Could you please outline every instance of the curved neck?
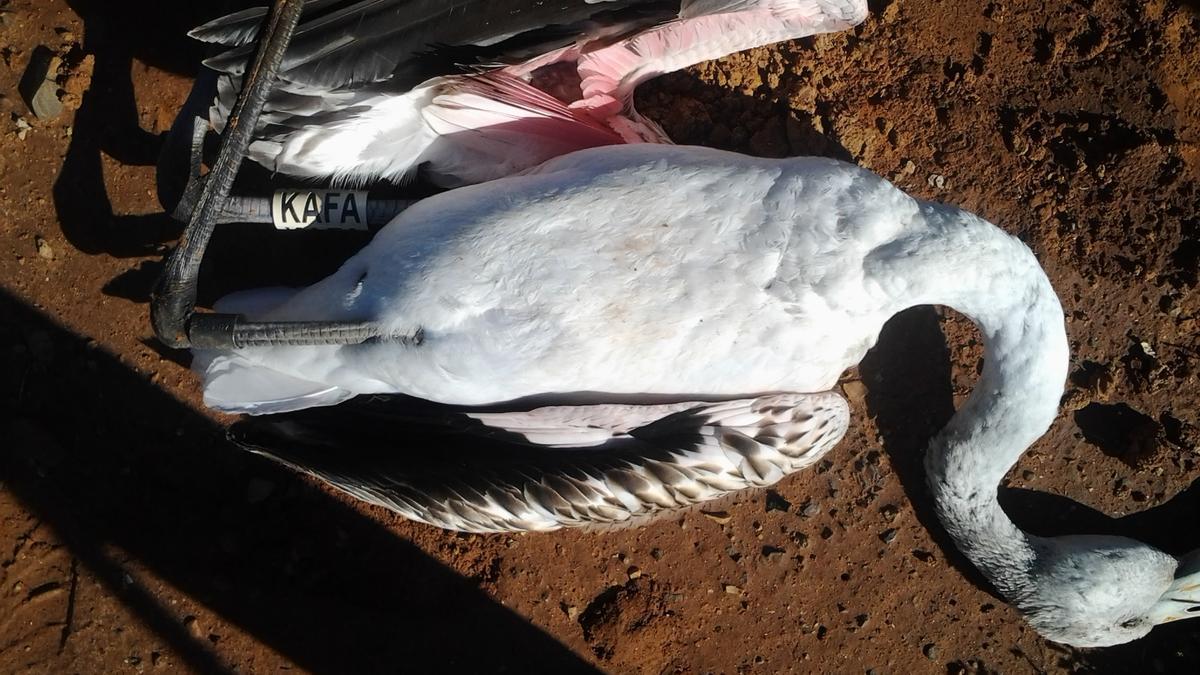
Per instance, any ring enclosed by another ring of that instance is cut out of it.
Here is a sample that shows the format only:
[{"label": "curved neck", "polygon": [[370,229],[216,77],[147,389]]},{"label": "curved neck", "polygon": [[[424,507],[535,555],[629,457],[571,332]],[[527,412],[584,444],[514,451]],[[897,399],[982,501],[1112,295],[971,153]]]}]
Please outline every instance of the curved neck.
[{"label": "curved neck", "polygon": [[985,340],[984,370],[969,399],[931,443],[925,461],[929,484],[935,500],[938,516],[960,549],[1009,601],[1018,606],[1035,591],[1032,570],[1035,553],[1031,538],[1014,525],[997,502],[998,485],[1023,452],[1045,433],[1056,416],[1068,369],[1069,350],[1061,305],[1043,270],[1027,247],[991,224],[959,209],[930,204],[921,206],[925,225],[917,241],[908,241],[905,277],[910,283],[907,295],[918,304],[946,304],[970,318],[980,329]]}]

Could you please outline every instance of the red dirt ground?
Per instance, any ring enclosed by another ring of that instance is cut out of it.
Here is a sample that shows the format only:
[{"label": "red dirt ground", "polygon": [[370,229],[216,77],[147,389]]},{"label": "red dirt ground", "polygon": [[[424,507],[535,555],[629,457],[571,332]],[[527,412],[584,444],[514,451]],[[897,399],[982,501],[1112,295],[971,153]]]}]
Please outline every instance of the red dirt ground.
[{"label": "red dirt ground", "polygon": [[[855,408],[853,431],[819,468],[784,480],[771,492],[745,492],[707,514],[691,512],[630,531],[470,537],[414,524],[340,496],[226,443],[223,419],[202,410],[186,356],[156,348],[147,319],[147,293],[178,227],[158,213],[153,167],[162,137],[187,91],[201,52],[182,33],[223,9],[144,0],[0,0],[0,589],[0,672],[575,672],[842,672],[849,673],[1198,672],[1200,622],[1172,624],[1133,644],[1102,650],[1074,650],[1039,639],[950,546],[935,520],[919,466],[923,446],[969,392],[980,362],[979,337],[960,317],[926,308],[895,318],[846,390]],[[866,24],[851,32],[756,50],[663,78],[639,94],[639,106],[677,139],[764,155],[823,154],[857,161],[918,196],[957,203],[1021,236],[1041,258],[1066,306],[1073,353],[1071,379],[1058,422],[1012,471],[1002,497],[1021,525],[1040,533],[1124,531],[1175,553],[1200,545],[1200,340],[1200,189],[1200,10],[1194,0],[1077,0],[1048,7],[1031,0],[880,0]],[[287,239],[244,231],[219,233],[203,283],[205,299],[268,280],[312,278],[303,256],[336,245],[327,237]],[[17,81],[38,44],[61,54],[65,113],[50,122],[35,119],[17,94]],[[270,269],[250,264],[261,250],[272,250]]]}]

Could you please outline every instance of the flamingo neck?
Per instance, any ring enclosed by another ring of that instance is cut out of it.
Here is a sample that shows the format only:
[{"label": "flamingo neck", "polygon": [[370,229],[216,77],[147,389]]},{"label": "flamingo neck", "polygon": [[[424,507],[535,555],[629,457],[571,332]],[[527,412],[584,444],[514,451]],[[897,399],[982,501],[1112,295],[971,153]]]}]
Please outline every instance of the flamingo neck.
[{"label": "flamingo neck", "polygon": [[927,477],[939,517],[961,551],[1018,608],[1036,592],[1034,540],[1010,520],[997,501],[998,485],[1023,452],[1046,432],[1056,416],[1068,368],[1069,350],[1061,305],[1043,270],[1028,247],[984,220],[950,207],[924,204],[921,211],[928,229],[915,245],[909,244],[912,277],[923,280],[910,286],[922,304],[948,305],[976,322],[985,340],[984,370],[970,398],[932,442],[926,454]]}]

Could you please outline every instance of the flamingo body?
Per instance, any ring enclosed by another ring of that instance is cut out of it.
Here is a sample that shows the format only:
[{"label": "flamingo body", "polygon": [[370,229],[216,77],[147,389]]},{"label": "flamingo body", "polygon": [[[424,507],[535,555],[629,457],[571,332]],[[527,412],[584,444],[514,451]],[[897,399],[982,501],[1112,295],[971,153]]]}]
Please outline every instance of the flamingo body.
[{"label": "flamingo body", "polygon": [[[913,304],[948,304],[976,322],[985,338],[984,370],[970,398],[931,443],[925,463],[938,516],[959,548],[1044,637],[1079,646],[1103,646],[1137,639],[1160,623],[1200,615],[1200,555],[1180,559],[1132,539],[1096,536],[1041,538],[1019,530],[996,501],[997,486],[1024,450],[1044,434],[1055,419],[1069,361],[1062,306],[1030,249],[992,224],[957,208],[915,200],[866,170],[826,159],[763,160],[702,148],[628,144],[577,151],[522,175],[443,193],[403,213],[335,274],[299,292],[254,291],[228,301],[255,319],[374,319],[405,338],[355,346],[265,348],[201,355],[208,403],[230,410],[291,413],[267,416],[257,427],[273,430],[276,448],[247,443],[358,496],[428,522],[466,529],[543,529],[594,522],[628,521],[747,486],[769,484],[826,452],[846,428],[845,402],[823,391],[864,355],[889,317]],[[599,406],[582,415],[560,407],[473,413],[472,420],[543,446],[633,445],[663,454],[606,460],[555,449],[557,467],[525,461],[513,476],[491,465],[457,464],[443,486],[416,487],[396,450],[387,412],[371,411],[371,392],[401,392],[441,402],[494,405],[535,395],[565,404]],[[650,393],[687,403],[679,410],[596,401],[601,397],[634,399]],[[724,407],[705,398],[740,398]],[[360,444],[375,448],[374,455],[356,454]]]}]

